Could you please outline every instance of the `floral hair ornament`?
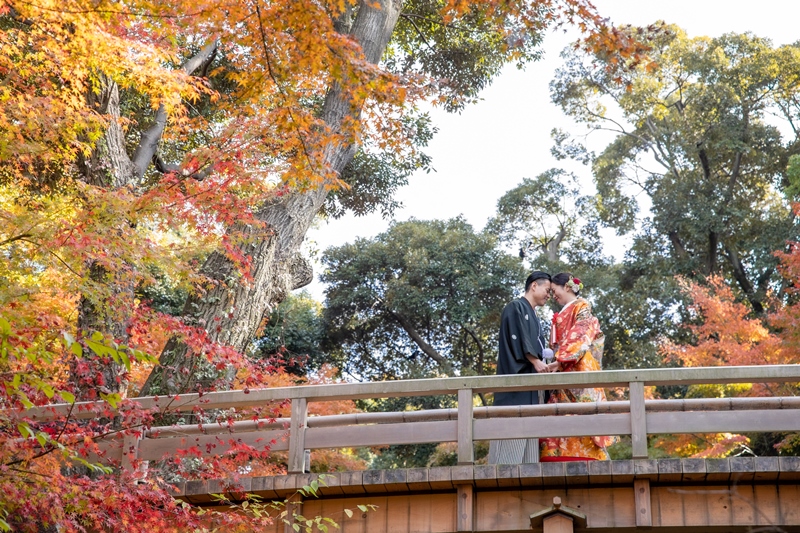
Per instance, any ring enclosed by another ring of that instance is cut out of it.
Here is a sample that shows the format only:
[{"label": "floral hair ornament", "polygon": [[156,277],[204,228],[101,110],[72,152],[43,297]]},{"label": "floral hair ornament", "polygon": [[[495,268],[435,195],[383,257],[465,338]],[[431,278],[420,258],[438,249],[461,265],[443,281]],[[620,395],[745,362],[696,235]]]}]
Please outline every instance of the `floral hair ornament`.
[{"label": "floral hair ornament", "polygon": [[565,283],[565,287],[566,287],[572,290],[572,292],[577,294],[581,290],[582,290],[584,286],[582,282],[577,278],[573,277]]}]

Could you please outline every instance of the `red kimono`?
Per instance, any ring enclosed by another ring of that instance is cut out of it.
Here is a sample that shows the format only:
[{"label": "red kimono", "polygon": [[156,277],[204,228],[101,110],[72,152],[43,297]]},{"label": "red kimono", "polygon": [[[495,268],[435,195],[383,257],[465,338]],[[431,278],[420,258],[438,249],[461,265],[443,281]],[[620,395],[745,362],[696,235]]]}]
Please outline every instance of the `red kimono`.
[{"label": "red kimono", "polygon": [[[604,344],[604,335],[601,330],[597,318],[592,315],[590,302],[578,297],[553,316],[552,334],[553,348],[556,352],[555,357],[561,363],[561,372],[600,371]],[[616,441],[615,437],[600,436],[590,437],[553,438],[540,439],[540,456],[542,461],[555,461],[609,459],[606,447]],[[605,401],[604,389],[586,388],[583,389],[568,389],[552,391],[549,403],[586,402]]]}]

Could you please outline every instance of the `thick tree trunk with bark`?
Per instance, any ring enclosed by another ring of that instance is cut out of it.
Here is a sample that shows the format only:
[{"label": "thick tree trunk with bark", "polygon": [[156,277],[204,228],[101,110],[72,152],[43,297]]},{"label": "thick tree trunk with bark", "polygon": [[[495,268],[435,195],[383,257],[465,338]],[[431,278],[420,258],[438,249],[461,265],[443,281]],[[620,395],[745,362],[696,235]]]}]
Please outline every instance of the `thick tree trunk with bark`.
[{"label": "thick tree trunk with bark", "polygon": [[[256,240],[250,247],[252,281],[237,280],[233,266],[222,254],[213,254],[203,267],[203,273],[220,283],[204,294],[190,298],[184,311],[191,321],[206,328],[212,341],[230,346],[244,353],[263,318],[293,289],[311,282],[310,268],[299,256],[299,250],[307,231],[323,204],[328,193],[324,186],[309,191],[285,196],[261,208],[256,217],[266,225],[267,235]],[[161,354],[160,365],[154,369],[141,394],[173,394],[205,386],[208,380],[219,381],[216,386],[226,386],[233,377],[230,372],[214,372],[205,361],[190,353],[186,345],[176,339],[171,339]],[[384,52],[398,20],[402,5],[402,0],[384,0],[380,2],[361,2],[349,34],[361,45],[366,61],[377,64]],[[357,118],[361,110],[353,108],[350,98],[339,86],[333,86],[327,95],[321,114],[322,120],[334,130],[339,130],[345,119]],[[355,145],[329,145],[325,151],[323,165],[339,174],[355,154]]]},{"label": "thick tree trunk with bark", "polygon": [[[89,156],[80,159],[77,164],[83,179],[88,184],[109,189],[117,189],[128,186],[138,186],[155,154],[166,124],[166,112],[163,106],[157,110],[154,123],[142,133],[141,140],[132,159],[127,153],[125,135],[121,124],[119,87],[109,76],[98,73],[99,86],[87,95],[88,104],[107,120],[106,129]],[[127,343],[128,337],[129,314],[126,303],[134,300],[134,286],[125,276],[107,269],[95,260],[87,265],[89,280],[110,290],[111,300],[96,301],[84,295],[80,300],[77,325],[79,334],[87,336],[97,331],[121,343]],[[90,399],[94,391],[113,393],[124,393],[127,387],[124,367],[109,358],[88,363],[75,361],[71,370],[72,381],[76,386],[78,399]],[[183,70],[189,74],[213,60],[218,45],[216,41],[205,47],[184,65]],[[122,232],[128,229],[126,220],[120,220],[118,231]],[[114,255],[114,250],[104,250],[110,256]]]}]

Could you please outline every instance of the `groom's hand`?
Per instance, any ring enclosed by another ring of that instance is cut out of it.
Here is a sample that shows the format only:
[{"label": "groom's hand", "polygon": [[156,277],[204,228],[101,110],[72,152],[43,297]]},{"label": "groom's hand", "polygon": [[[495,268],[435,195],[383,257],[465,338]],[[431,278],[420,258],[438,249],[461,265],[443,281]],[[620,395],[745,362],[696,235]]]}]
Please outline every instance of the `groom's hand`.
[{"label": "groom's hand", "polygon": [[532,358],[532,363],[537,373],[546,373],[550,372],[550,368],[542,361],[537,358]]}]

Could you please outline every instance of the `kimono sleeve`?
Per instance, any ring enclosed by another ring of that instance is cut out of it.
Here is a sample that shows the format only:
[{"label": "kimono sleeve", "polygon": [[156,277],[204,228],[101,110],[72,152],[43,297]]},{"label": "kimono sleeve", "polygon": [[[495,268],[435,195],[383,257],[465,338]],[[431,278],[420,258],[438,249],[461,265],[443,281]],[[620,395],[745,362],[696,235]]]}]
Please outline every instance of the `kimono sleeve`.
[{"label": "kimono sleeve", "polygon": [[566,369],[577,363],[582,358],[585,353],[591,349],[591,345],[595,338],[600,334],[599,323],[596,317],[591,314],[591,307],[587,304],[583,304],[574,310],[575,314],[575,320],[572,326],[565,334],[564,338],[560,343],[557,358],[562,365],[562,367]]},{"label": "kimono sleeve", "polygon": [[535,338],[531,333],[530,310],[526,309],[518,300],[508,305],[502,316],[500,351],[499,355],[502,360],[501,365],[505,367],[505,373],[518,373],[529,364],[525,354],[539,354],[540,350]]}]

